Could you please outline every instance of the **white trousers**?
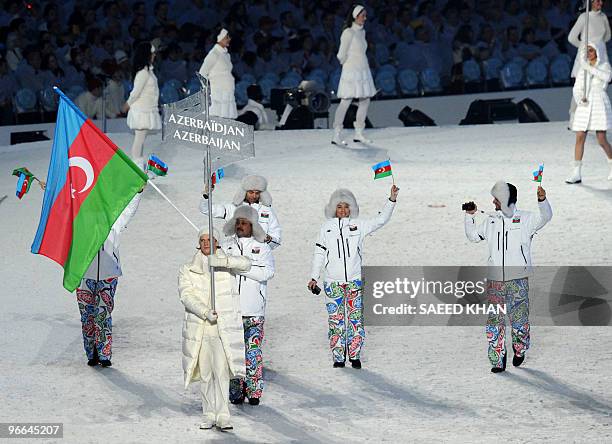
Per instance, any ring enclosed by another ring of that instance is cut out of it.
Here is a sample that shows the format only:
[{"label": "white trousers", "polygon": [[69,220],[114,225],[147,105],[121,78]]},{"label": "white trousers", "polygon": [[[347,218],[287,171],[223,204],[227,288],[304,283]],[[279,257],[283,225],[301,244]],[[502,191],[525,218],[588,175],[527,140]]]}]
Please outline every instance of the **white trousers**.
[{"label": "white trousers", "polygon": [[199,354],[198,361],[201,377],[201,388],[203,412],[204,416],[218,422],[221,416],[228,420],[230,416],[229,409],[229,382],[230,378],[228,362],[219,336],[204,336],[202,342]]},{"label": "white trousers", "polygon": [[143,157],[143,153],[144,142],[147,135],[148,130],[135,130],[134,138],[131,150],[132,159],[135,160]]},{"label": "white trousers", "polygon": [[[356,129],[365,129],[365,121],[370,101],[370,98],[360,98],[358,101],[358,109],[356,115],[356,119],[354,125]],[[335,113],[334,121],[333,125],[336,130],[342,129],[345,116],[347,111],[351,104],[353,99],[342,99],[338,106]]]}]

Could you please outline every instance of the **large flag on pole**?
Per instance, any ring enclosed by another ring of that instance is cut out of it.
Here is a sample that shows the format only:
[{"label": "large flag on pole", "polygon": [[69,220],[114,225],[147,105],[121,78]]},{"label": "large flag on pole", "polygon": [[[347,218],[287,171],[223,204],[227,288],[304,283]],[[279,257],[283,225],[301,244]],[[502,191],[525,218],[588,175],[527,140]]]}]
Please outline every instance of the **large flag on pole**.
[{"label": "large flag on pole", "polygon": [[58,89],[54,88],[60,97],[54,138],[39,226],[31,249],[32,253],[46,256],[58,263],[64,268],[63,286],[69,291],[75,290],[95,255],[106,239],[114,222],[147,180],[146,174],[139,168]]}]

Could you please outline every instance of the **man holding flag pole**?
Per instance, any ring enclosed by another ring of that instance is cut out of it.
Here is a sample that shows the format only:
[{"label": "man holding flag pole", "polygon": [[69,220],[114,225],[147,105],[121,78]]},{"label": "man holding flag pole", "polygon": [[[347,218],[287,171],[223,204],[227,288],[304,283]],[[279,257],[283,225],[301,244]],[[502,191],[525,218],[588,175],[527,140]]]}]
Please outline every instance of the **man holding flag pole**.
[{"label": "man holding flag pole", "polygon": [[[466,212],[464,223],[466,237],[472,242],[486,241],[488,245],[488,261],[487,298],[491,305],[505,305],[509,314],[512,331],[513,365],[517,367],[522,364],[530,344],[529,301],[529,285],[528,276],[532,273],[531,248],[532,237],[552,219],[552,210],[543,188],[538,185],[537,192],[539,212],[535,213],[516,209],[517,189],[513,184],[500,181],[493,186],[491,192],[496,213],[489,215],[482,221],[476,222],[477,206],[472,202],[466,203],[463,207]],[[503,312],[489,314],[486,326],[489,360],[492,365],[491,372],[498,373],[506,370],[505,319]],[[541,183],[543,172],[543,164],[533,173],[534,181]]]},{"label": "man holding flag pole", "polygon": [[32,253],[46,256],[58,263],[64,268],[63,286],[70,292],[76,290],[81,317],[84,345],[90,367],[99,364],[107,367],[111,365],[112,329],[111,315],[114,305],[114,296],[121,271],[119,256],[119,237],[136,211],[147,176],[101,131],[55,86],[60,98],[56,126],[39,226],[31,249]]}]

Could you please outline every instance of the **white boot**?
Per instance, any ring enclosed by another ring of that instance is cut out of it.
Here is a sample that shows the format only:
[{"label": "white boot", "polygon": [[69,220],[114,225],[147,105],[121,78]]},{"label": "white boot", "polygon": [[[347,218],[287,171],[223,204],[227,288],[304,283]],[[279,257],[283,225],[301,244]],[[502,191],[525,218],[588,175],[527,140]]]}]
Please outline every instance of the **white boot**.
[{"label": "white boot", "polygon": [[571,175],[566,179],[566,183],[570,184],[574,184],[581,183],[581,171],[582,161],[575,160],[573,163],[573,169]]},{"label": "white boot", "polygon": [[607,179],[610,181],[612,181],[612,159],[608,159],[608,164],[610,167],[610,172]]},{"label": "white boot", "polygon": [[359,142],[369,144],[373,143],[373,141],[367,138],[363,133],[364,128],[363,127],[359,127],[354,124],[355,126],[355,131],[354,142]]},{"label": "white boot", "polygon": [[233,425],[231,424],[230,419],[228,416],[223,415],[219,415],[216,422],[216,426],[221,430],[229,430],[233,429]]},{"label": "white boot", "polygon": [[214,425],[215,427],[215,419],[214,415],[210,415],[208,414],[203,417],[203,420],[199,427],[201,429],[205,429],[203,430],[211,429]]},{"label": "white boot", "polygon": [[332,140],[331,143],[335,145],[342,146],[346,146],[347,142],[342,138],[342,127],[337,127],[335,128],[334,129],[334,135]]}]

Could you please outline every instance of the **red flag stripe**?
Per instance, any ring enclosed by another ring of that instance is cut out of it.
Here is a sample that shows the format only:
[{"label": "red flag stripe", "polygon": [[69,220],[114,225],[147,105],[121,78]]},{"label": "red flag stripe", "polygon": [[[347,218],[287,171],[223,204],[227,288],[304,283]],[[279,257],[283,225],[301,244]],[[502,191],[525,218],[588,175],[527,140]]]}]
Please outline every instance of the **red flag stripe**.
[{"label": "red flag stripe", "polygon": [[383,167],[376,170],[375,169],[375,174],[380,174],[389,171],[391,171],[391,166],[390,165]]}]

